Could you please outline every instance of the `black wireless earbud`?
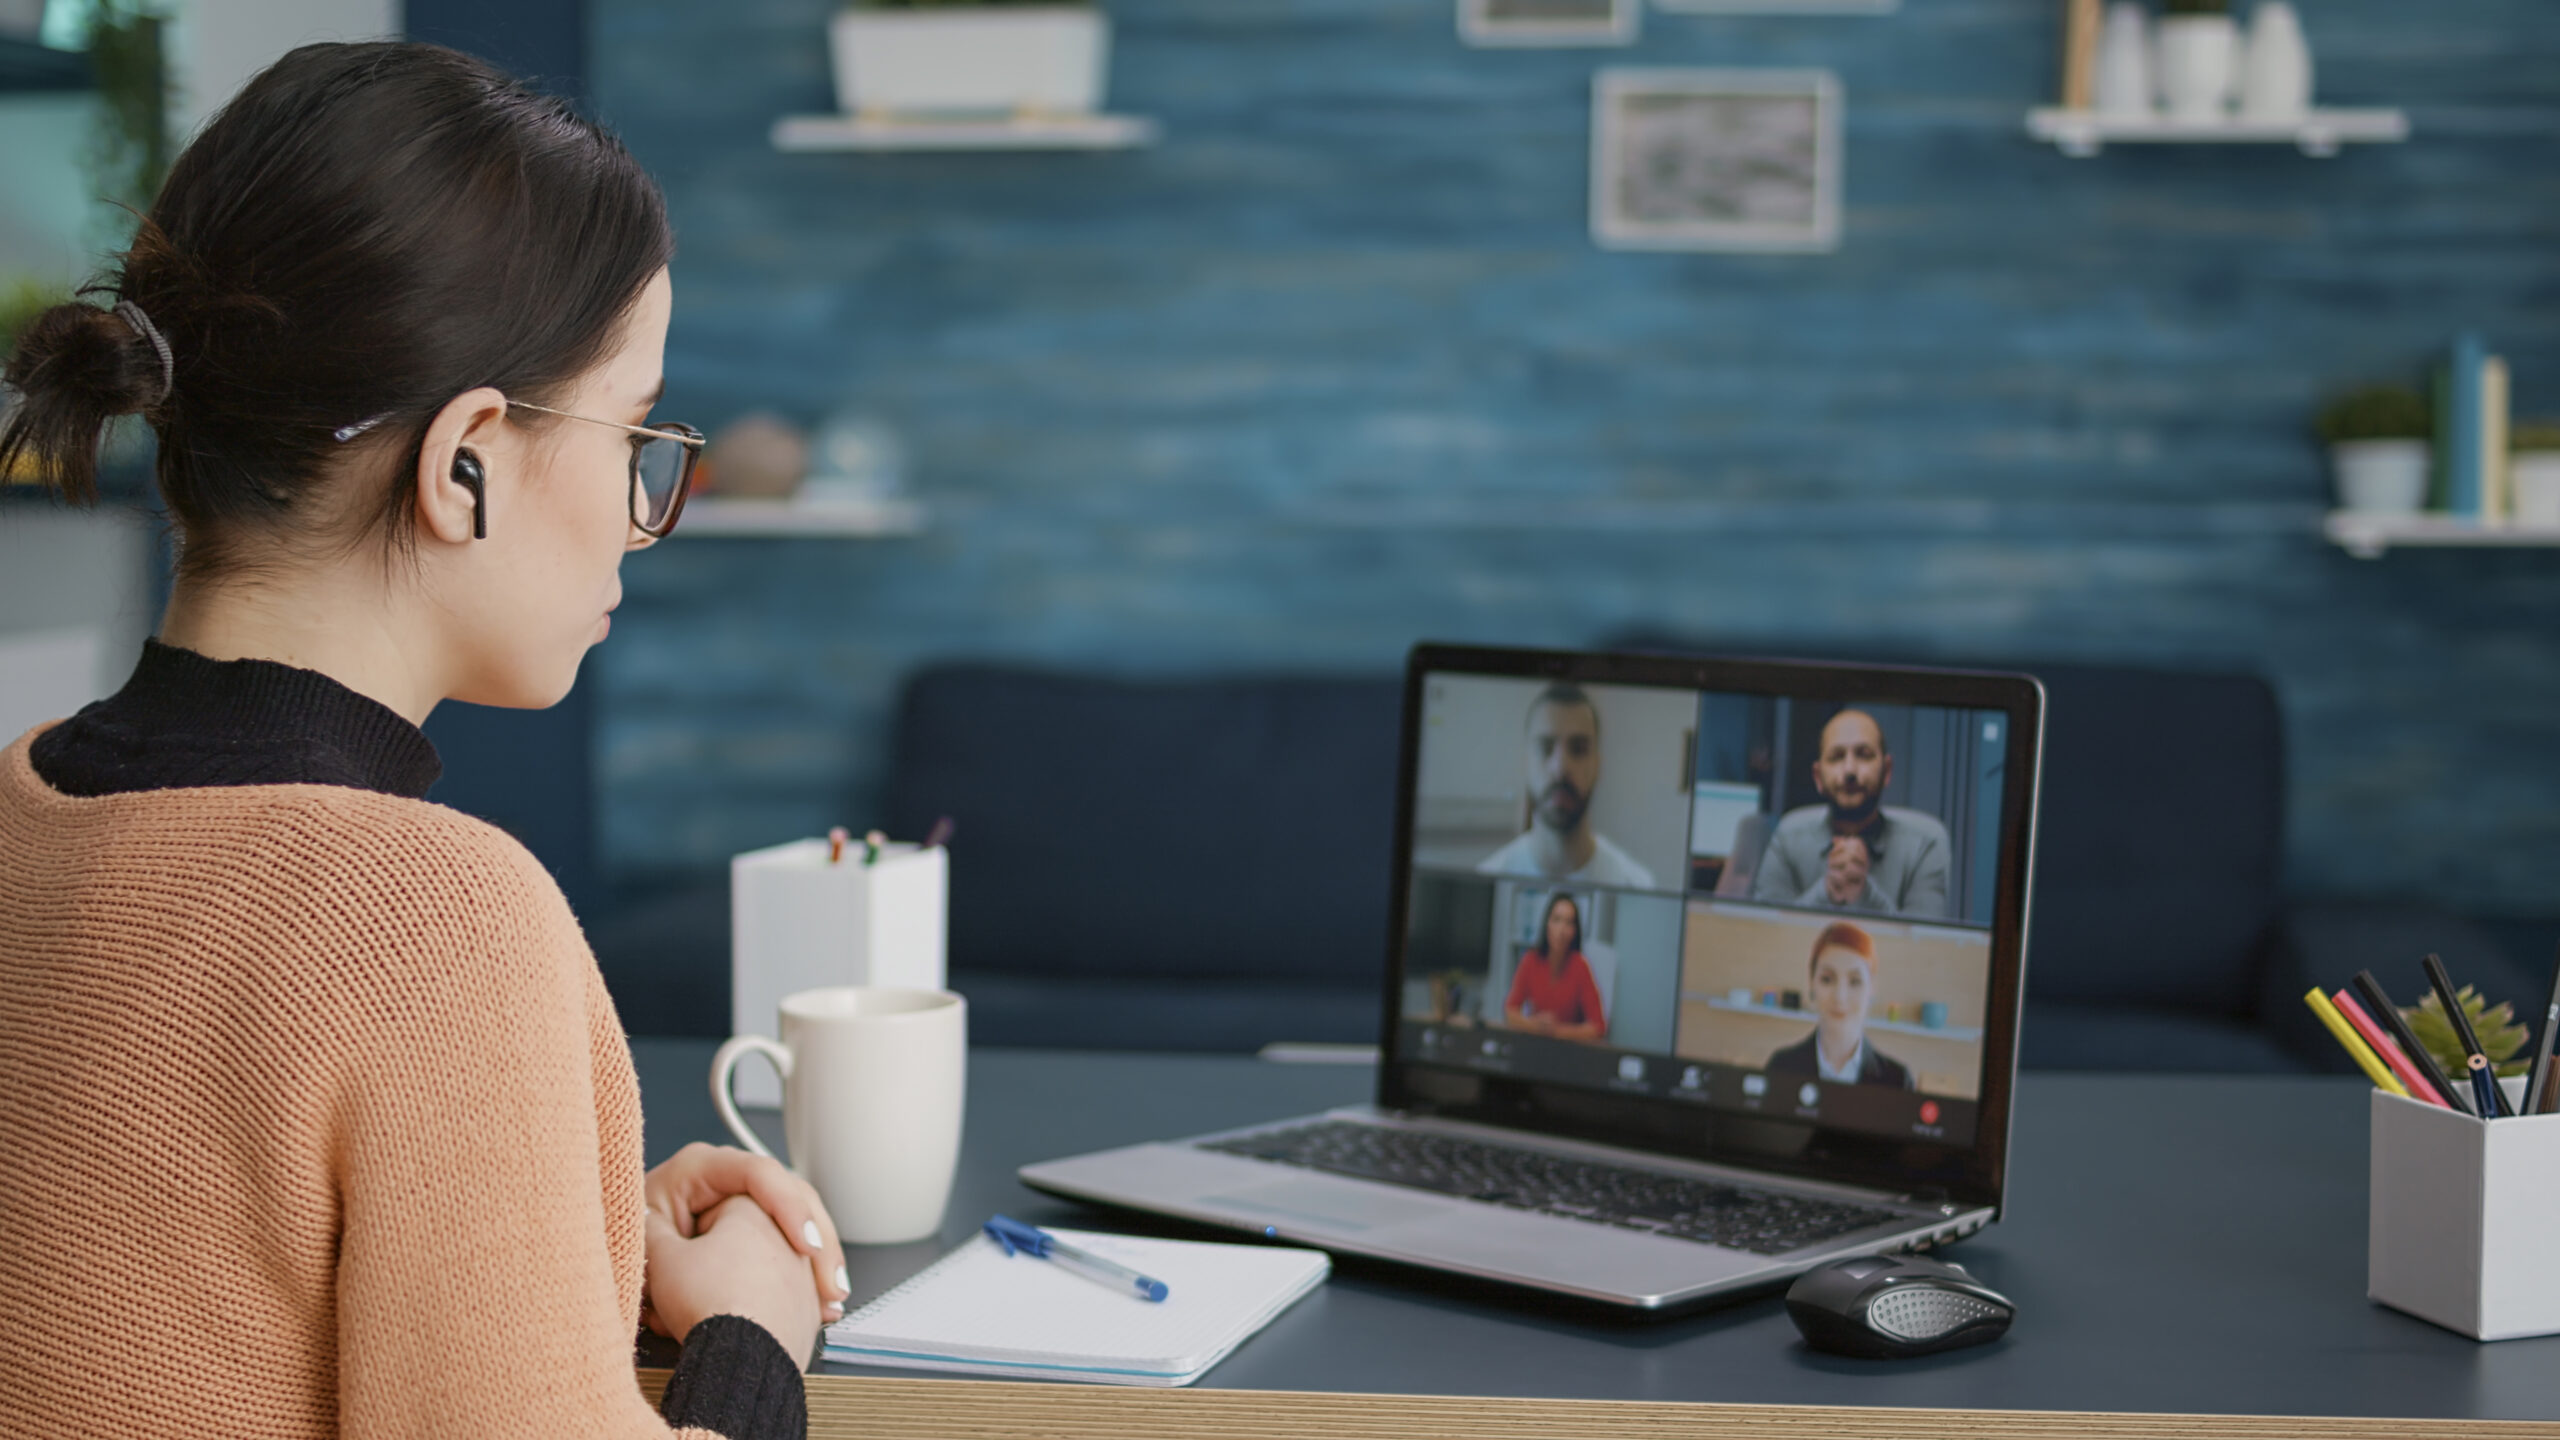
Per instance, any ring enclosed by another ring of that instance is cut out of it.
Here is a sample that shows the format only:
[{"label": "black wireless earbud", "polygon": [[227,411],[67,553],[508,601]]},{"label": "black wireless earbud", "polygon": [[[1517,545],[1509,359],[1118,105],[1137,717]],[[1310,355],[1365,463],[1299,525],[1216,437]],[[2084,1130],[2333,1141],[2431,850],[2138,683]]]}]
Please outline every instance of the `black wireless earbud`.
[{"label": "black wireless earbud", "polygon": [[454,481],[468,489],[474,497],[473,535],[475,539],[486,538],[485,491],[486,475],[481,463],[468,449],[458,450],[453,464],[452,475]]}]

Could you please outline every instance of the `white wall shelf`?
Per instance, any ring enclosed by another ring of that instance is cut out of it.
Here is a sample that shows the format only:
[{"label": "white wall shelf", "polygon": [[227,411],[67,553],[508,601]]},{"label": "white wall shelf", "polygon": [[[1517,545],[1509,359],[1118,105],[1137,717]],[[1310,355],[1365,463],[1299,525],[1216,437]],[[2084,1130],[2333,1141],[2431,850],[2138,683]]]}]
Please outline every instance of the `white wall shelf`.
[{"label": "white wall shelf", "polygon": [[2314,109],[2298,121],[2275,123],[2233,119],[2201,123],[2161,115],[2126,118],[2103,115],[2093,110],[2042,108],[2031,111],[2026,119],[2029,135],[2077,159],[2095,156],[2110,144],[2238,144],[2293,145],[2312,158],[2331,158],[2346,144],[2400,143],[2411,133],[2405,112],[2395,109]]},{"label": "white wall shelf", "polygon": [[728,498],[707,495],[689,499],[675,532],[679,538],[702,536],[871,539],[911,536],[925,529],[924,507],[912,500],[842,501],[784,500]]},{"label": "white wall shelf", "polygon": [[2560,527],[2493,524],[2436,513],[2386,515],[2333,510],[2323,521],[2324,538],[2359,559],[2377,559],[2395,547],[2445,548],[2458,547],[2560,548]]},{"label": "white wall shelf", "polygon": [[1155,121],[1146,117],[1102,114],[1032,114],[971,119],[936,119],[879,115],[788,115],[774,122],[770,140],[776,149],[790,153],[929,151],[1109,150],[1139,148],[1155,143],[1160,131]]}]

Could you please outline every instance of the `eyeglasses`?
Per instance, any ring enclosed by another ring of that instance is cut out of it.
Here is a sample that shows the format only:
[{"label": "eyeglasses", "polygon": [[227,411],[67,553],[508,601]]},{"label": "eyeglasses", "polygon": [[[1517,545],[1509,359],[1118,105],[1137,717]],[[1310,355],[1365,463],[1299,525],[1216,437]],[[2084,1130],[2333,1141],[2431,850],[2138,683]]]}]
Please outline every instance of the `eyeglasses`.
[{"label": "eyeglasses", "polygon": [[672,422],[645,427],[572,414],[512,399],[509,406],[626,431],[632,451],[630,467],[630,515],[633,526],[654,540],[671,534],[683,509],[691,479],[706,442],[702,433],[690,426]]}]

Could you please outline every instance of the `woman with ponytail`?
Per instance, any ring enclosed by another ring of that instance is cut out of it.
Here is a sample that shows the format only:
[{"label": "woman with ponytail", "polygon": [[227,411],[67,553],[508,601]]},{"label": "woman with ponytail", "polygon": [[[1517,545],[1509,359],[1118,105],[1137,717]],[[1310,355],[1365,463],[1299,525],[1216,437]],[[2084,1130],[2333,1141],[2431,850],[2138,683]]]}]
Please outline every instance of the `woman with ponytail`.
[{"label": "woman with ponytail", "polygon": [[[157,434],[157,486],[178,541],[174,591],[160,629],[120,692],[0,749],[0,1340],[13,1370],[0,1431],[27,1436],[489,1437],[796,1436],[806,1431],[801,1366],[848,1290],[832,1226],[811,1189],[772,1162],[698,1145],[644,1174],[637,1091],[626,1041],[575,919],[542,866],[503,832],[423,800],[440,767],[419,726],[442,700],[531,708],[556,703],[611,622],[621,557],[674,528],[700,435],[648,417],[661,387],[672,243],[658,189],[609,134],[475,61],[435,46],[387,43],[303,47],[253,80],[180,156],[127,253],[82,296],[29,324],[0,372],[21,401],[0,436],[0,473],[22,464],[71,503],[94,498],[102,426],[138,414]],[[644,1321],[685,1344],[659,1413],[640,1396],[630,1347]]]}]

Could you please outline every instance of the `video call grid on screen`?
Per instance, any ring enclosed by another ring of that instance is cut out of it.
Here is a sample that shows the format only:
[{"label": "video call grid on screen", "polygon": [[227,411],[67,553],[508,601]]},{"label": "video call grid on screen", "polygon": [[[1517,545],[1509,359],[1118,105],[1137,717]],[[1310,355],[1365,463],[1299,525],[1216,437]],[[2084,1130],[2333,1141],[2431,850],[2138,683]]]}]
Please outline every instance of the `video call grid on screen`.
[{"label": "video call grid on screen", "polygon": [[2009,718],[2003,711],[1435,672],[1422,676],[1402,1004],[1410,1057],[1839,1124],[1967,1142],[1981,1085]]}]

